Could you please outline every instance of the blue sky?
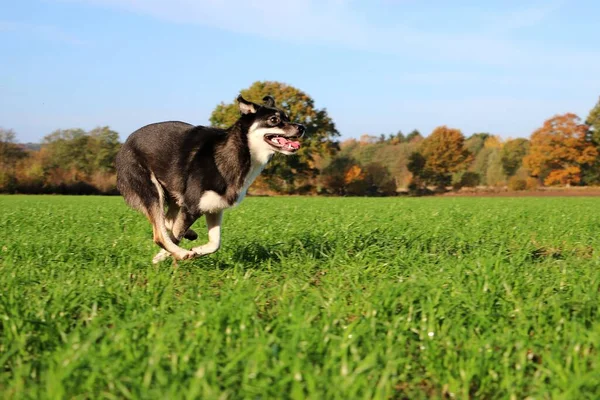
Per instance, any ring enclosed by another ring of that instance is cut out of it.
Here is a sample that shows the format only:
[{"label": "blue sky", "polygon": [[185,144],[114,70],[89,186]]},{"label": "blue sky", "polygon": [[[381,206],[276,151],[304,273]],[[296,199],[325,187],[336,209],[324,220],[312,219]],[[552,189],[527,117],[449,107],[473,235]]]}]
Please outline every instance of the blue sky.
[{"label": "blue sky", "polygon": [[240,90],[259,80],[279,80],[300,88],[314,98],[318,107],[326,107],[344,138],[417,129],[428,135],[434,127],[445,124],[462,130],[465,136],[475,132],[489,132],[506,137],[526,137],[555,113],[574,112],[585,118],[600,96],[600,29],[597,25],[600,15],[600,1],[451,1],[383,0],[362,1],[342,0],[55,0],[35,1],[3,1],[0,7],[0,127],[15,129],[19,141],[36,141],[57,128],[111,126],[124,138],[143,124],[164,120],[179,120],[206,125],[211,111],[220,101],[232,101]]}]

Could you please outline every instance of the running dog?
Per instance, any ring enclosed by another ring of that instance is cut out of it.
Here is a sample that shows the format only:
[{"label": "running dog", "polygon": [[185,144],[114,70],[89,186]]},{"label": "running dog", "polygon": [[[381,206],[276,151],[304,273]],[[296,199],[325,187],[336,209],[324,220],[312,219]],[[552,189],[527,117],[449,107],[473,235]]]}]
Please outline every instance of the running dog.
[{"label": "running dog", "polygon": [[[132,133],[123,145],[116,157],[117,187],[128,205],[144,214],[153,226],[153,241],[163,249],[152,259],[155,264],[171,256],[176,260],[183,260],[213,253],[219,249],[221,241],[221,225],[223,211],[241,202],[245,196],[248,188],[264,168],[274,153],[293,154],[300,148],[299,138],[303,136],[305,129],[303,125],[290,122],[289,117],[281,110],[276,108],[274,99],[270,96],[264,97],[262,106],[251,102],[239,96],[237,100],[241,116],[232,126],[226,129],[191,125],[183,122],[164,122],[147,125]],[[208,243],[188,250],[178,246],[183,237],[194,241],[198,236],[190,227],[202,215],[206,216],[208,232]]]}]

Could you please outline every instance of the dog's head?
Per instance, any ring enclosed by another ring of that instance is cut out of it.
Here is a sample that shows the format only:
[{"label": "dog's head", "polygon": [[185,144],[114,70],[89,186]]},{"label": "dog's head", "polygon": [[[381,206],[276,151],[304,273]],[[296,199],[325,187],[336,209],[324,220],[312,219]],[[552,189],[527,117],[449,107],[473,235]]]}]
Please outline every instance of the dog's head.
[{"label": "dog's head", "polygon": [[305,129],[303,125],[290,122],[289,118],[284,111],[276,108],[274,99],[270,96],[264,97],[262,106],[245,100],[241,95],[237,99],[239,107],[243,119],[247,120],[249,126],[247,134],[249,147],[252,153],[262,159],[264,158],[268,159],[273,153],[277,152],[282,153],[287,155],[295,153],[300,147],[300,142],[297,140],[304,135]]}]

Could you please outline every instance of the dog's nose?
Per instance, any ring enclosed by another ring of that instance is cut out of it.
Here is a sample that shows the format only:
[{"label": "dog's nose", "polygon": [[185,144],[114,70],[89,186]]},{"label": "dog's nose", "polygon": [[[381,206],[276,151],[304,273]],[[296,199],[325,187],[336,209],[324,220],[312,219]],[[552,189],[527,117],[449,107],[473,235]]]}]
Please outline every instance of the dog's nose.
[{"label": "dog's nose", "polygon": [[301,124],[297,124],[296,126],[298,130],[300,136],[302,136],[305,132],[305,126]]}]

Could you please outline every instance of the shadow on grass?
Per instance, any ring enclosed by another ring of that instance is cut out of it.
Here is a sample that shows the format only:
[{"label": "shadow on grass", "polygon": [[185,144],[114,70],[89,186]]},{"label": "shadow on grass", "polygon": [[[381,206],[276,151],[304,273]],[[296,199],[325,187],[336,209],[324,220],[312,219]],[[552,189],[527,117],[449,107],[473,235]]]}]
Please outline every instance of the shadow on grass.
[{"label": "shadow on grass", "polygon": [[[376,229],[366,233],[352,233],[333,237],[325,234],[307,233],[298,236],[290,237],[281,242],[274,242],[254,240],[234,248],[230,259],[233,263],[252,264],[259,264],[270,260],[276,263],[280,262],[284,259],[290,259],[297,258],[303,260],[324,260],[329,259],[337,254],[343,256],[352,257],[364,252],[392,245],[389,235],[386,231]],[[225,262],[222,267],[227,267]]]},{"label": "shadow on grass", "polygon": [[327,238],[308,233],[303,235],[291,238],[283,242],[270,242],[252,241],[235,248],[231,259],[235,262],[247,263],[245,262],[255,263],[270,260],[278,262],[285,258],[292,257],[296,257],[316,259],[324,259],[330,257],[336,250],[336,242]]}]

